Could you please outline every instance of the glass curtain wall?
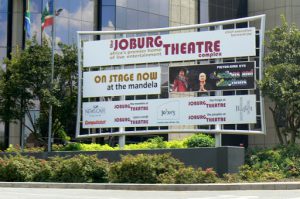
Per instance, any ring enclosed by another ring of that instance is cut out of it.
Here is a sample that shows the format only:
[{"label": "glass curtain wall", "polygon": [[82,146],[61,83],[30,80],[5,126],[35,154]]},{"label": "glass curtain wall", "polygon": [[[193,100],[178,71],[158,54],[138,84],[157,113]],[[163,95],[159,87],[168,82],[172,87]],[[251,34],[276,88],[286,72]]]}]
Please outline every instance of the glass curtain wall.
[{"label": "glass curtain wall", "polygon": [[139,29],[156,28],[165,27],[169,27],[169,0],[101,0],[102,5],[101,26],[101,30],[116,30]]},{"label": "glass curtain wall", "polygon": [[0,3],[0,39],[0,63],[2,67],[3,61],[7,54],[7,34],[8,28],[7,30],[8,14],[8,0],[1,0]]},{"label": "glass curtain wall", "polygon": [[[63,9],[61,13],[56,18],[56,41],[61,42],[65,44],[74,44],[77,40],[76,35],[76,31],[83,30],[94,30],[94,13],[95,11],[94,0],[55,0],[56,9]],[[42,12],[48,0],[31,0],[31,18],[32,22],[31,23],[32,35],[36,34],[38,41],[41,41],[41,20]],[[51,27],[47,27],[44,31],[44,37],[48,39],[51,35]]]},{"label": "glass curtain wall", "polygon": [[218,21],[245,17],[247,16],[247,0],[199,0],[199,23],[204,23]]}]

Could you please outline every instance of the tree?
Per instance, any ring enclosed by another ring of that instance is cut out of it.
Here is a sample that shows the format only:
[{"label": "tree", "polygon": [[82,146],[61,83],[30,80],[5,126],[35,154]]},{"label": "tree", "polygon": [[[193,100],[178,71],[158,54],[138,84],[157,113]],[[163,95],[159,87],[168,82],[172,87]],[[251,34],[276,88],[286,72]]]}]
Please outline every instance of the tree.
[{"label": "tree", "polygon": [[269,51],[265,59],[266,63],[270,65],[264,70],[264,79],[258,83],[263,94],[271,99],[273,104],[268,107],[271,110],[276,129],[277,136],[281,144],[294,144],[296,140],[300,135],[300,31],[293,23],[290,27],[283,16],[282,18],[282,26],[275,28],[267,33],[269,41],[265,44]]},{"label": "tree", "polygon": [[[0,120],[7,122],[12,122],[18,120],[26,115],[30,119],[31,126],[24,126],[37,137],[44,141],[46,141],[48,129],[49,105],[53,105],[53,133],[62,138],[66,138],[65,131],[67,130],[70,134],[74,134],[75,123],[74,116],[76,113],[76,99],[77,93],[76,72],[77,68],[76,63],[76,48],[60,44],[61,53],[55,55],[55,60],[56,66],[55,71],[55,80],[51,90],[51,75],[51,50],[45,40],[41,46],[34,37],[33,41],[28,41],[25,49],[21,51],[17,49],[12,55],[11,60],[5,59],[6,69],[0,71]],[[30,111],[37,106],[39,106],[40,116],[35,122]]]},{"label": "tree", "polygon": [[[54,122],[53,127],[53,133],[57,135],[61,139],[65,140],[69,136],[74,137],[75,133],[77,109],[77,51],[75,47],[62,44],[58,44],[61,50],[61,55],[57,55],[55,61],[55,72],[54,76],[55,78],[55,82],[52,93],[59,102],[59,105],[53,107],[53,118]],[[41,112],[41,117],[39,122],[41,130],[45,132],[48,128],[48,111],[44,112]]]}]

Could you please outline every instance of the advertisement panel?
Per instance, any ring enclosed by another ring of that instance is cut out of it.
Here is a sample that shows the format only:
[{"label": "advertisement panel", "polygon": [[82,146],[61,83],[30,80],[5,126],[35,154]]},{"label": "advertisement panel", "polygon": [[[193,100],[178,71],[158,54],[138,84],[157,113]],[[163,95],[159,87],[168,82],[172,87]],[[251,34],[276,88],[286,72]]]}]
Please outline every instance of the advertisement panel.
[{"label": "advertisement panel", "polygon": [[204,59],[210,59],[232,57],[255,56],[256,52],[255,43],[255,28],[242,28],[240,29],[217,30],[213,31],[196,32],[173,34],[126,38],[106,40],[90,41],[84,43],[83,52],[83,66],[86,67],[110,65],[118,65],[144,63],[178,61]]},{"label": "advertisement panel", "polygon": [[161,90],[161,67],[153,67],[151,68],[139,68],[133,69],[115,70],[97,71],[83,72],[83,97],[113,96],[134,95],[160,94]]},{"label": "advertisement panel", "polygon": [[157,99],[153,100],[141,100],[119,101],[95,102],[87,102],[83,103],[82,115],[83,117],[83,128],[125,127],[151,126],[186,125],[199,125],[222,124],[256,123],[256,95],[241,95],[239,96],[222,96],[204,97],[182,98]]},{"label": "advertisement panel", "polygon": [[169,67],[169,77],[170,83],[169,92],[187,92],[191,91],[196,92],[204,92],[218,90],[250,89],[255,89],[255,62],[239,62],[235,63],[224,63],[220,64],[198,65],[179,67]]}]

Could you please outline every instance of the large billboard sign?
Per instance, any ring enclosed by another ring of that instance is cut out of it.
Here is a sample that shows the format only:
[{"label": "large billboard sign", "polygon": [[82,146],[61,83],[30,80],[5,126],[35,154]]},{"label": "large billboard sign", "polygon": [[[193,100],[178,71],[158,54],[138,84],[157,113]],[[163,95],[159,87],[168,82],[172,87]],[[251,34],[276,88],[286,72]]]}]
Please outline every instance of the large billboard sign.
[{"label": "large billboard sign", "polygon": [[169,90],[172,92],[204,92],[218,90],[226,90],[249,89],[255,89],[255,62],[238,62],[234,63],[211,64],[207,65],[196,65],[181,67],[169,67],[169,76],[170,84]]},{"label": "large billboard sign", "polygon": [[83,67],[88,67],[110,65],[119,65],[143,63],[164,62],[209,59],[250,56],[255,56],[256,52],[255,41],[255,28],[242,28],[238,29],[218,30],[206,32],[195,32],[175,34],[148,36],[94,41],[85,42],[83,48]]},{"label": "large billboard sign", "polygon": [[134,95],[157,94],[161,93],[161,67],[152,67],[150,68],[131,69],[113,70],[97,71],[83,72],[83,97],[123,96],[128,95]]},{"label": "large billboard sign", "polygon": [[200,125],[225,124],[256,123],[256,95],[242,95],[240,96],[222,96],[204,97],[182,98],[171,98],[167,99],[145,100],[116,101],[96,102],[87,102],[83,103],[82,113],[83,119],[83,128],[125,127],[153,126],[186,125]]}]

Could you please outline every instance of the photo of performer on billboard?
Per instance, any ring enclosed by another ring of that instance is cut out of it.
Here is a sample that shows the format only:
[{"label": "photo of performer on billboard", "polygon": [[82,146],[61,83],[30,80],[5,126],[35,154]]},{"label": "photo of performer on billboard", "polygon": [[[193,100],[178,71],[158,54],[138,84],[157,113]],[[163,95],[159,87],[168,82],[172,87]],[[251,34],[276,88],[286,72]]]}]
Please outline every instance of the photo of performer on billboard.
[{"label": "photo of performer on billboard", "polygon": [[174,80],[172,91],[175,92],[185,92],[189,91],[189,82],[188,82],[189,80],[187,76],[186,75],[186,70],[182,68],[182,70],[181,68],[178,74]]},{"label": "photo of performer on billboard", "polygon": [[208,92],[206,91],[210,90],[210,86],[207,82],[207,75],[205,73],[201,72],[199,75],[199,90],[197,91],[202,92]]}]

